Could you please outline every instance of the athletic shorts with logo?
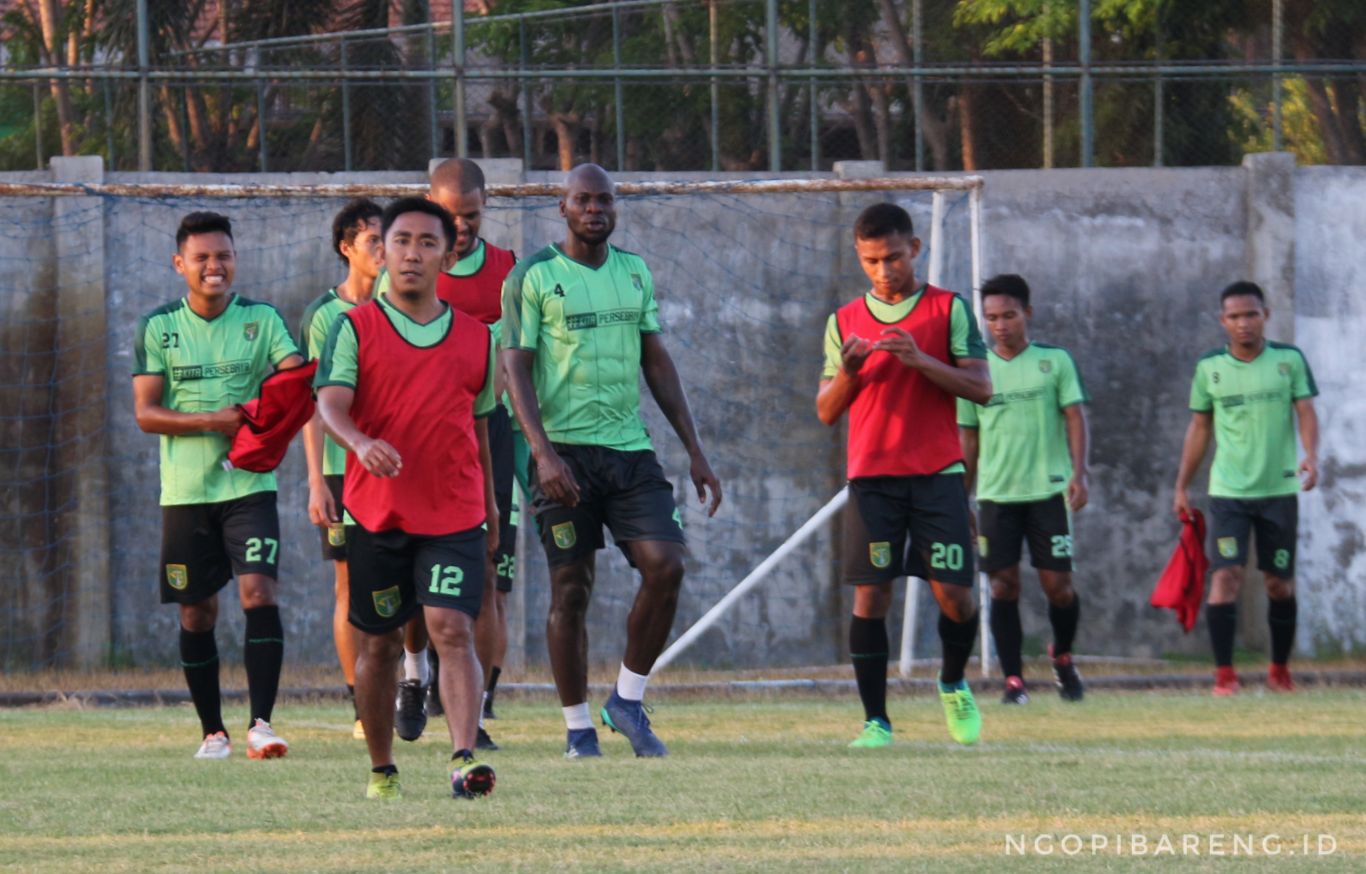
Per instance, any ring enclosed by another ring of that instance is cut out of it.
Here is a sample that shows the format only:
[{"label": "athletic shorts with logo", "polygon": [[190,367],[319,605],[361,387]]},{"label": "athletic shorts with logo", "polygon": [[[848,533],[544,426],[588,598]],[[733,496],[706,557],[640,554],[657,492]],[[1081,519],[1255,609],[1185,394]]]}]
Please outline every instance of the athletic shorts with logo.
[{"label": "athletic shorts with logo", "polygon": [[1011,502],[980,501],[978,511],[978,554],[982,571],[992,573],[1016,566],[1020,563],[1023,541],[1028,543],[1032,566],[1037,569],[1069,573],[1072,569],[1072,538],[1069,513],[1063,493],[1039,501]]},{"label": "athletic shorts with logo", "polygon": [[326,560],[343,561],[347,560],[347,532],[349,527],[344,523],[345,515],[342,501],[344,489],[344,475],[328,475],[323,478],[333,499],[337,521],[325,526],[320,526],[322,559]]},{"label": "athletic shorts with logo", "polygon": [[493,558],[497,592],[511,592],[515,577],[516,560],[515,549],[517,528],[513,518],[514,455],[513,434],[510,415],[500,403],[486,419],[492,460],[495,498],[499,513],[499,540]]},{"label": "athletic shorts with logo", "polygon": [[850,499],[845,507],[843,533],[843,581],[853,585],[885,583],[904,575],[971,587],[974,579],[972,542],[967,499],[963,474],[937,474],[921,476],[857,478],[849,482]]},{"label": "athletic shorts with logo", "polygon": [[477,618],[483,602],[486,536],[482,526],[462,532],[431,536],[409,534],[397,529],[372,533],[357,524],[348,531],[349,596],[349,622],[357,628],[370,634],[381,634],[403,626],[422,605],[455,609]]},{"label": "athletic shorts with logo", "polygon": [[549,498],[540,487],[535,464],[530,469],[531,505],[550,568],[564,566],[604,547],[603,525],[610,529],[613,539],[630,563],[632,557],[626,544],[635,541],[661,541],[686,543],[671,483],[665,478],[653,450],[622,451],[599,446],[551,444],[575,477],[580,493],[579,503],[571,509]]},{"label": "athletic shorts with logo", "polygon": [[163,506],[160,595],[161,603],[197,604],[213,596],[232,578],[247,574],[260,574],[274,579],[278,578],[279,524],[275,491],[262,491],[224,502]]},{"label": "athletic shorts with logo", "polygon": [[1257,566],[1260,571],[1284,578],[1293,577],[1295,568],[1298,514],[1298,498],[1294,494],[1257,499],[1211,498],[1211,520],[1210,533],[1212,544],[1211,569],[1245,565],[1247,559],[1249,534],[1255,532]]}]

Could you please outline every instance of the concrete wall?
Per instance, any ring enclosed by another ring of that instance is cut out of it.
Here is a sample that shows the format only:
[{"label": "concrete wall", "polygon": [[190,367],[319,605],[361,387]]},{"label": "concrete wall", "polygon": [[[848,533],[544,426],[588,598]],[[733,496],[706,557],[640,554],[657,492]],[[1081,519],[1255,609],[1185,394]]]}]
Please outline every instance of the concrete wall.
[{"label": "concrete wall", "polygon": [[[1347,344],[1352,314],[1366,307],[1360,287],[1366,172],[1300,169],[1273,162],[1219,169],[1010,171],[987,174],[984,275],[1007,270],[1027,276],[1036,293],[1035,336],[1073,349],[1094,398],[1092,502],[1077,518],[1078,584],[1085,602],[1080,650],[1124,656],[1205,651],[1204,630],[1182,637],[1172,617],[1147,607],[1147,595],[1171,548],[1170,490],[1183,432],[1190,372],[1198,355],[1223,341],[1216,319],[1218,289],[1240,275],[1257,276],[1297,318],[1272,321],[1306,348],[1324,394],[1324,489],[1303,502],[1301,649],[1330,651],[1360,644],[1366,586],[1352,569],[1363,557],[1361,406],[1351,394],[1351,358],[1331,352]],[[680,633],[838,489],[842,472],[841,432],[820,426],[813,409],[824,317],[864,288],[847,230],[870,195],[626,199],[614,243],[645,255],[655,274],[663,322],[714,466],[726,485],[726,505],[714,520],[698,511],[681,448],[651,401],[644,413],[683,512],[693,551],[676,631]],[[101,227],[108,362],[103,369],[108,522],[106,650],[117,663],[171,663],[175,654],[175,611],[157,604],[156,438],[140,433],[132,419],[128,378],[136,316],[184,292],[169,263],[177,219],[192,208],[215,208],[234,217],[239,251],[238,292],[275,302],[294,326],[307,302],[343,276],[328,231],[337,200],[155,201],[120,198],[60,214],[55,200],[7,199],[0,275],[7,279],[3,314],[5,390],[31,406],[60,383],[33,369],[67,352],[55,336],[58,310],[27,316],[47,292],[63,292],[48,232],[56,214],[67,238]],[[803,547],[707,636],[686,660],[718,666],[828,663],[842,659],[847,595],[838,586],[834,527]],[[66,624],[63,603],[86,596],[54,585],[63,574],[42,548],[65,535],[32,527],[44,504],[23,505],[7,481],[3,523],[15,530],[5,547],[34,571],[0,587],[8,603],[22,606],[1,623],[0,660],[10,664],[50,661],[79,644],[53,632]],[[282,595],[290,659],[328,665],[334,658],[330,633],[331,571],[317,559],[317,533],[306,523],[303,454],[295,448],[281,469]],[[618,658],[635,583],[618,552],[602,552],[592,631],[592,657],[609,665]],[[493,202],[484,236],[526,255],[564,234],[553,200]],[[513,601],[514,662],[544,660],[545,569],[533,539]],[[966,196],[948,196],[944,284],[966,291],[970,283]],[[36,414],[4,422],[9,444],[39,451],[50,443],[47,420]],[[248,176],[243,182],[423,181],[415,174]],[[1046,639],[1043,600],[1026,585],[1026,636]],[[241,645],[240,611],[225,608],[221,645],[229,654]],[[923,592],[919,655],[934,654],[933,612]],[[488,168],[491,181],[519,181],[520,163],[501,160]],[[897,195],[928,230],[929,195]],[[109,181],[202,181],[187,176],[116,174]],[[78,265],[62,263],[62,276],[81,276]],[[866,175],[877,168],[852,166],[843,172]]]}]

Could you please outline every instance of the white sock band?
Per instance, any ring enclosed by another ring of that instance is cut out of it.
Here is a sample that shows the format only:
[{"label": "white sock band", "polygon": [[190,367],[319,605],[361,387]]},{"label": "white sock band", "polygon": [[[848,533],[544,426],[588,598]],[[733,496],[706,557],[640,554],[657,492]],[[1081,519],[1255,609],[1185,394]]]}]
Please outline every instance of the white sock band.
[{"label": "white sock band", "polygon": [[562,708],[566,725],[569,730],[579,730],[592,728],[592,721],[588,703],[579,704]]},{"label": "white sock band", "polygon": [[430,672],[426,650],[415,653],[407,651],[405,647],[403,667],[404,671],[404,679],[410,681],[416,680],[421,686],[426,686],[430,680]]},{"label": "white sock band", "polygon": [[623,664],[620,669],[616,685],[617,694],[623,699],[637,702],[642,700],[648,680],[648,675],[642,675],[631,671]]}]

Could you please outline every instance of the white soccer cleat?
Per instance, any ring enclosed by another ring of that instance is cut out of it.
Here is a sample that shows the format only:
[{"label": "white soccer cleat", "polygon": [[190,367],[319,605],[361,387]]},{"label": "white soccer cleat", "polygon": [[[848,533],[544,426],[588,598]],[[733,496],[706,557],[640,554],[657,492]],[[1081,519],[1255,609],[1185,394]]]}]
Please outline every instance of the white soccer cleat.
[{"label": "white soccer cleat", "polygon": [[258,718],[247,734],[247,755],[249,759],[258,760],[284,757],[288,751],[288,743],[274,732],[270,724]]},{"label": "white soccer cleat", "polygon": [[218,760],[230,758],[231,748],[229,739],[225,733],[221,731],[205,736],[201,745],[194,757],[198,759]]}]

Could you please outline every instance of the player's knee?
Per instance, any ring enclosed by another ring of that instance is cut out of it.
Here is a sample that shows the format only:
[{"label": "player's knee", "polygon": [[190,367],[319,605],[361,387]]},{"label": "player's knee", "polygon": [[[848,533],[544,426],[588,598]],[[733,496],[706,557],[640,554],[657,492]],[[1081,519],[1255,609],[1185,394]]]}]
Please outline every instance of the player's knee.
[{"label": "player's knee", "polygon": [[1210,592],[1209,599],[1210,603],[1228,603],[1235,600],[1242,586],[1244,576],[1243,567],[1225,567],[1217,570],[1211,575]]},{"label": "player's knee", "polygon": [[971,588],[946,586],[942,588],[943,596],[939,600],[940,609],[947,618],[956,623],[964,623],[973,617],[977,611],[977,607]]},{"label": "player's knee", "polygon": [[1264,580],[1267,594],[1270,600],[1286,600],[1295,596],[1295,587],[1293,578],[1278,577],[1271,574],[1266,574]]},{"label": "player's knee", "polygon": [[471,617],[457,610],[435,611],[441,615],[429,615],[426,621],[429,637],[439,652],[448,653],[472,649],[474,645],[475,633],[474,629],[475,623]]},{"label": "player's knee", "polygon": [[1009,601],[1019,600],[1020,584],[1018,567],[993,573],[990,578],[991,594],[993,599]]},{"label": "player's knee", "polygon": [[1062,572],[1040,572],[1040,582],[1046,598],[1051,606],[1060,608],[1070,606],[1075,598],[1070,573]]},{"label": "player's knee", "polygon": [[201,633],[212,631],[216,625],[217,611],[216,604],[206,601],[195,604],[180,605],[180,622],[183,629],[192,633]]},{"label": "player's knee", "polygon": [[239,581],[240,600],[243,609],[247,610],[276,605],[276,581],[267,576],[255,574],[247,575],[243,574]]},{"label": "player's knee", "polygon": [[671,553],[667,553],[656,557],[647,567],[642,567],[642,583],[652,589],[670,591],[676,593],[681,586],[685,571],[684,563],[681,556]]},{"label": "player's knee", "polygon": [[880,585],[860,585],[855,588],[854,607],[853,611],[854,615],[862,618],[875,619],[885,618],[890,610],[892,594],[890,585]]},{"label": "player's knee", "polygon": [[587,610],[590,598],[591,588],[587,582],[579,581],[568,581],[557,583],[552,590],[551,613],[560,616],[582,616]]},{"label": "player's knee", "polygon": [[403,646],[402,629],[376,634],[362,631],[358,629],[355,635],[358,652],[369,661],[397,661]]}]

